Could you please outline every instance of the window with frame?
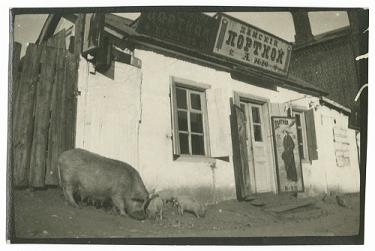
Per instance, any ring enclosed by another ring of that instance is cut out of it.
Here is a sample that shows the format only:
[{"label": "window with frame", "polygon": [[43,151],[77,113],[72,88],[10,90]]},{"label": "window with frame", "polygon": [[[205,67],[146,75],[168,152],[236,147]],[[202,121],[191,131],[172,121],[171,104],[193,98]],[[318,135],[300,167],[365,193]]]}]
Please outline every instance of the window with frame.
[{"label": "window with frame", "polygon": [[179,83],[173,83],[173,100],[172,104],[173,114],[174,136],[173,135],[174,150],[175,154],[182,155],[193,155],[208,156],[209,154],[208,146],[207,123],[207,115],[205,91],[201,89],[187,86]]},{"label": "window with frame", "polygon": [[307,143],[306,128],[304,112],[296,111],[291,112],[296,119],[297,134],[298,146],[299,153],[302,160],[308,160],[308,148]]}]

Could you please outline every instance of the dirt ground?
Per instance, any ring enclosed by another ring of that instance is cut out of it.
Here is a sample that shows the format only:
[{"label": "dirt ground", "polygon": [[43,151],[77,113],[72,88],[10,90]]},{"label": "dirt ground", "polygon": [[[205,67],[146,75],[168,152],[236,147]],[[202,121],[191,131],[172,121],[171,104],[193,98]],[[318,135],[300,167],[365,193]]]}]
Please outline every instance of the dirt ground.
[{"label": "dirt ground", "polygon": [[101,208],[97,209],[93,206],[88,206],[81,209],[74,208],[67,204],[60,189],[50,189],[31,192],[26,190],[14,190],[15,234],[16,238],[37,238],[116,237],[251,237],[274,236],[333,236],[354,235],[358,234],[359,224],[359,194],[351,194],[343,195],[346,207],[338,206],[335,196],[328,196],[323,201],[321,196],[314,198],[312,205],[283,212],[277,212],[271,211],[279,206],[308,201],[312,201],[311,198],[297,198],[290,195],[265,195],[258,197],[255,201],[264,203],[264,206],[255,206],[248,202],[239,202],[235,200],[224,201],[214,205],[208,206],[206,216],[198,219],[193,215],[186,212],[182,217],[178,215],[176,209],[171,206],[166,207],[163,221],[147,219],[143,221],[138,221],[131,218],[115,215]]}]

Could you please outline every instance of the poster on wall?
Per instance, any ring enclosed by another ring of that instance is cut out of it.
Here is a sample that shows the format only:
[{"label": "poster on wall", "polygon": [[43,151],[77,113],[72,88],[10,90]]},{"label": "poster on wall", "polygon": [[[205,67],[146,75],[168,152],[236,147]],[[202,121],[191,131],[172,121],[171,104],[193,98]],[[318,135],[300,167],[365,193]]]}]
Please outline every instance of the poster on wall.
[{"label": "poster on wall", "polygon": [[281,117],[272,117],[272,124],[275,153],[278,180],[279,192],[300,192],[304,190],[301,162],[298,149],[297,132],[296,122],[295,118]]},{"label": "poster on wall", "polygon": [[350,162],[350,145],[349,140],[347,136],[347,130],[344,128],[338,127],[334,127],[333,130],[334,150],[335,148],[336,165],[339,167],[348,167],[351,165]]}]

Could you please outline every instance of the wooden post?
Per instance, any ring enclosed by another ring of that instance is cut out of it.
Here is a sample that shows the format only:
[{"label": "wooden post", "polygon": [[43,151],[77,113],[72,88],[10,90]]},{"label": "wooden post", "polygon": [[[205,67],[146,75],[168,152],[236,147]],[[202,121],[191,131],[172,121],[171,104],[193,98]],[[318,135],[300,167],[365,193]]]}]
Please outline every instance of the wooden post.
[{"label": "wooden post", "polygon": [[13,50],[11,66],[12,66],[12,104],[14,104],[14,101],[17,91],[19,76],[20,58],[21,50],[22,46],[20,43],[16,42],[14,43],[13,44]]},{"label": "wooden post", "polygon": [[17,90],[14,107],[13,142],[13,180],[15,186],[28,186],[28,178],[31,150],[34,118],[33,117],[36,86],[39,77],[39,73],[41,50],[41,46],[30,44],[27,49],[26,55],[23,59],[23,70],[20,76],[19,87]]},{"label": "wooden post", "polygon": [[85,14],[79,14],[77,19],[75,23],[75,28],[74,51],[75,59],[78,63],[82,50],[83,36],[84,28]]},{"label": "wooden post", "polygon": [[231,121],[232,146],[233,152],[233,161],[235,178],[236,188],[236,195],[238,200],[243,200],[251,195],[248,157],[247,153],[246,136],[245,132],[246,128],[245,115],[239,106],[240,105],[239,100],[240,102],[239,96],[236,92],[234,96],[230,101],[231,109],[230,121]]},{"label": "wooden post", "polygon": [[48,140],[48,131],[50,116],[50,112],[51,92],[53,84],[55,72],[56,58],[57,50],[44,44],[41,59],[41,68],[40,79],[37,86],[35,113],[35,118],[32,151],[30,165],[29,185],[33,187],[44,187],[45,183],[46,161],[46,155]]},{"label": "wooden post", "polygon": [[67,56],[66,69],[66,74],[67,82],[66,80],[65,101],[65,113],[66,115],[65,120],[66,126],[65,124],[64,138],[66,139],[65,144],[65,150],[74,148],[75,144],[75,139],[76,117],[76,109],[77,104],[76,95],[77,91],[78,71],[78,63],[75,59],[74,55]]},{"label": "wooden post", "polygon": [[66,70],[67,86],[65,86],[64,93],[65,101],[63,102],[65,109],[65,117],[64,122],[67,123],[64,127],[65,129],[65,133],[64,137],[66,140],[64,146],[64,150],[74,148],[75,144],[76,124],[77,106],[78,84],[78,74],[79,62],[81,57],[82,49],[83,37],[85,18],[85,14],[79,14],[75,24],[74,55],[68,54],[66,61]]},{"label": "wooden post", "polygon": [[66,84],[65,67],[66,61],[65,59],[68,52],[66,51],[65,34],[65,30],[64,30],[55,35],[55,43],[53,46],[57,49],[56,60],[56,67],[52,90],[50,106],[50,121],[49,125],[48,146],[48,154],[46,162],[46,170],[45,185],[58,185],[57,165],[57,161],[60,153],[61,146],[61,141],[59,141],[58,135],[60,123],[59,118],[61,111],[61,95],[62,85]]}]

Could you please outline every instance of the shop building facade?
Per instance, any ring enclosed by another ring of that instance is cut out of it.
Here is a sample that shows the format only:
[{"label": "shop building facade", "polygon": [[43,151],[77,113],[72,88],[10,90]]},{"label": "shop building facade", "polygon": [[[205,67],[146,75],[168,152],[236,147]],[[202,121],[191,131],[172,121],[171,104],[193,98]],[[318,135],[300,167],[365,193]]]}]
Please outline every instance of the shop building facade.
[{"label": "shop building facade", "polygon": [[[178,194],[190,194],[204,202],[209,203],[219,200],[236,198],[241,200],[254,194],[292,192],[303,192],[310,196],[329,192],[350,193],[359,191],[359,169],[355,130],[348,128],[349,109],[327,98],[327,92],[303,80],[288,74],[290,44],[275,36],[225,15],[209,17],[202,14],[192,15],[193,21],[189,21],[189,15],[176,13],[156,14],[162,20],[167,20],[154,35],[147,31],[147,14],[142,16],[134,22],[112,15],[106,15],[103,32],[109,53],[104,53],[104,60],[98,57],[100,48],[94,53],[95,49],[81,57],[78,68],[75,147],[83,148],[105,156],[127,162],[137,169],[149,190],[168,191]],[[259,34],[271,44],[270,49],[265,44],[255,45],[256,38],[250,43],[252,35],[240,37],[242,30],[249,27]],[[246,46],[254,52],[259,45],[259,61],[246,62],[245,56],[239,61],[236,53],[241,50],[246,53]],[[164,29],[173,27],[184,35],[179,37],[167,33],[162,40]],[[197,21],[217,28],[212,38],[211,30],[195,25]],[[208,37],[204,43],[195,43],[194,37]],[[69,24],[60,20],[60,25],[54,27],[54,32]],[[40,42],[47,37],[46,26],[40,37]],[[111,62],[102,68],[98,67],[98,62]],[[209,50],[218,50],[219,41],[223,44],[221,52]],[[223,20],[229,20],[225,32],[223,26]],[[235,36],[230,31],[234,31],[239,26],[239,33]],[[290,135],[292,142],[287,144],[286,135]],[[233,41],[234,49],[225,50]],[[191,35],[190,41],[185,40],[186,35]],[[287,153],[288,144],[293,146]],[[194,34],[186,34],[191,30]]]}]

